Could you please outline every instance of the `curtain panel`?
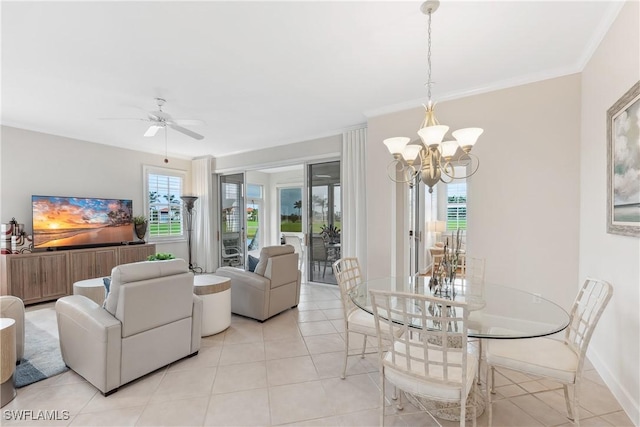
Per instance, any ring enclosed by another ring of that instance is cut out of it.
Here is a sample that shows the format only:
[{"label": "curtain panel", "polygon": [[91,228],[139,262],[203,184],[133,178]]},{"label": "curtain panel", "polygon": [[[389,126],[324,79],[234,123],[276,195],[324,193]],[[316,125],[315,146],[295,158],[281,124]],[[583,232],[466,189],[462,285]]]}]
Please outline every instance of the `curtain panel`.
[{"label": "curtain panel", "polygon": [[367,128],[362,128],[343,132],[341,172],[343,201],[341,249],[343,257],[357,257],[359,261],[363,275],[366,274],[367,246],[366,182],[366,150]]},{"label": "curtain panel", "polygon": [[212,218],[214,218],[212,189],[211,156],[192,160],[192,184],[193,192],[199,199],[194,210],[194,215],[193,248],[194,252],[192,256],[195,261],[195,265],[203,269],[204,272],[214,272],[217,265],[213,245],[214,230]]}]

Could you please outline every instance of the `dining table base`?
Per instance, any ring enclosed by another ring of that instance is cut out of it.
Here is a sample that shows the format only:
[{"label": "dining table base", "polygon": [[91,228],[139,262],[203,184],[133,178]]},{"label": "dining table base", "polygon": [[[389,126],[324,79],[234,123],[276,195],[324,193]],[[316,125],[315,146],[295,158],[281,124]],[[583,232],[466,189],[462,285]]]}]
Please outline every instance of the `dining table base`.
[{"label": "dining table base", "polygon": [[[451,421],[460,421],[460,405],[457,403],[450,403],[431,400],[413,395],[405,391],[404,396],[415,406],[423,410],[440,419]],[[476,406],[476,418],[480,417],[484,412],[486,403],[483,395],[480,390],[474,389],[469,395],[466,402],[466,414],[465,418],[468,422],[473,420],[473,406]]]}]

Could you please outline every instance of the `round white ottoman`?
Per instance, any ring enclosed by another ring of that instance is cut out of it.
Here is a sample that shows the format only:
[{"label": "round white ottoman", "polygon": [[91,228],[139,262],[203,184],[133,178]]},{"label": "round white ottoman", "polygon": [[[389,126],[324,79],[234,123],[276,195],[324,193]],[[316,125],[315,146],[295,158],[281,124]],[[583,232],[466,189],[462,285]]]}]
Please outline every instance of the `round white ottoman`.
[{"label": "round white ottoman", "polygon": [[229,278],[217,276],[212,274],[194,275],[194,293],[203,299],[203,310],[202,329],[201,334],[203,337],[219,333],[230,326],[231,319],[230,296],[230,290],[231,282]]},{"label": "round white ottoman", "polygon": [[15,397],[16,393],[14,386],[13,376],[16,364],[16,323],[14,319],[8,318],[0,318],[0,340],[1,344],[0,349],[0,407],[3,407]]},{"label": "round white ottoman", "polygon": [[98,305],[102,305],[105,299],[106,295],[106,287],[105,289],[103,278],[94,278],[75,282],[73,285],[73,295],[82,295],[92,300],[98,304]]}]

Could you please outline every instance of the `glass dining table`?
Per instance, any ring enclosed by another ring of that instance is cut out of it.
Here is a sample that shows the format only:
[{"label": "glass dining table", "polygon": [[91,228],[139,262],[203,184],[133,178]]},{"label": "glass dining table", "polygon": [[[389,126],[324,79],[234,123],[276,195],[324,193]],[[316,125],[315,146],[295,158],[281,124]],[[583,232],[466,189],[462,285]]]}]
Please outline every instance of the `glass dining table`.
[{"label": "glass dining table", "polygon": [[[479,284],[457,278],[453,286],[436,292],[429,287],[430,276],[408,276],[406,277],[387,277],[368,280],[357,286],[350,295],[351,300],[362,310],[373,314],[369,290],[378,290],[411,293],[435,296],[440,298],[466,302],[469,310],[468,327],[468,337],[482,339],[522,339],[546,336],[561,332],[569,325],[569,314],[560,306],[537,294],[506,286],[485,283]],[[404,393],[414,405],[423,407],[437,417],[453,421],[459,419],[459,409],[454,405],[431,401]],[[474,396],[470,395],[467,404],[476,406],[479,417],[484,410],[484,396],[480,393]],[[467,420],[471,420],[472,412],[467,411]]]},{"label": "glass dining table", "polygon": [[457,279],[454,285],[440,294],[435,293],[429,286],[430,276],[409,276],[405,277],[387,277],[368,280],[356,287],[350,296],[355,305],[367,312],[372,313],[369,290],[379,290],[421,294],[467,302],[469,310],[469,337],[487,339],[522,339],[552,335],[565,329],[569,323],[569,314],[559,305],[537,294],[506,286],[491,284],[475,284],[465,280]]}]

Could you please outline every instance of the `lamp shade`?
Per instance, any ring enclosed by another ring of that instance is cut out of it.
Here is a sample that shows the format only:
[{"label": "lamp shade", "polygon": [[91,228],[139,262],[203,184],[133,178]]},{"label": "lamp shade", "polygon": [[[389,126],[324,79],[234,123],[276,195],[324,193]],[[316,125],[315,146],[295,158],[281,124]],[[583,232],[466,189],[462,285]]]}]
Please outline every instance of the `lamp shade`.
[{"label": "lamp shade", "polygon": [[441,153],[444,158],[448,160],[455,155],[456,152],[459,146],[458,142],[456,141],[444,141],[440,146]]},{"label": "lamp shade", "polygon": [[483,132],[483,128],[465,128],[457,130],[452,133],[453,136],[458,142],[463,149],[470,150],[474,146],[477,141],[479,137]]},{"label": "lamp shade", "polygon": [[384,140],[383,142],[387,147],[389,151],[392,155],[397,155],[402,154],[405,147],[409,142],[411,138],[405,137],[393,137]]},{"label": "lamp shade", "polygon": [[402,155],[404,159],[408,163],[413,163],[413,162],[416,158],[422,147],[422,145],[411,144],[407,144],[402,152]]},{"label": "lamp shade", "polygon": [[418,135],[419,135],[425,145],[429,147],[440,144],[442,140],[450,127],[443,125],[436,125],[434,126],[428,126],[423,128],[418,131]]},{"label": "lamp shade", "polygon": [[192,209],[193,209],[195,201],[199,198],[196,196],[181,196],[181,198],[184,203],[185,207],[189,213]]},{"label": "lamp shade", "polygon": [[441,233],[445,231],[446,231],[446,222],[444,221],[431,221],[427,222],[427,227],[429,232],[437,232]]}]

